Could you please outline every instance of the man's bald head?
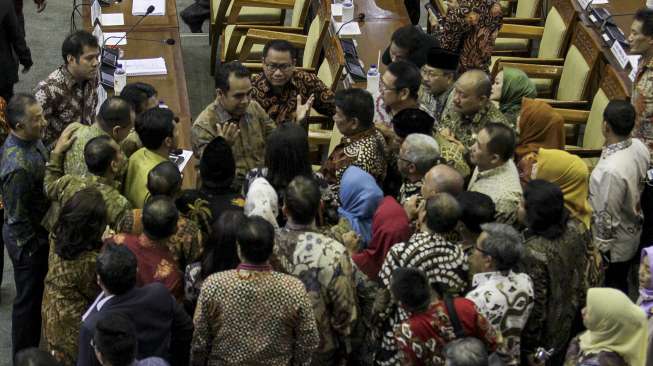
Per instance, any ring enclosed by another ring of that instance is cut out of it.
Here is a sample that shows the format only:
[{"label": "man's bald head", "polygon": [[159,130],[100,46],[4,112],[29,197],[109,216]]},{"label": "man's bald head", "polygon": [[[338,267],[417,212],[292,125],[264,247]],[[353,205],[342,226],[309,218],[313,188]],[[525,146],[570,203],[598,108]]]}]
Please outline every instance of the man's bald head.
[{"label": "man's bald head", "polygon": [[448,193],[454,196],[456,196],[464,190],[464,178],[456,169],[444,164],[439,164],[429,170],[424,177],[424,183],[422,189],[422,195],[424,199],[428,199],[439,193]]},{"label": "man's bald head", "polygon": [[467,115],[473,115],[488,102],[491,94],[492,83],[488,74],[481,70],[469,70],[460,76],[456,82],[454,88],[454,95],[453,106],[455,111]]},{"label": "man's bald head", "polygon": [[491,94],[492,83],[488,74],[481,70],[475,69],[466,72],[461,75],[457,82],[459,84],[465,84],[471,88],[471,90],[475,92],[474,95],[479,96],[485,96],[489,98]]}]

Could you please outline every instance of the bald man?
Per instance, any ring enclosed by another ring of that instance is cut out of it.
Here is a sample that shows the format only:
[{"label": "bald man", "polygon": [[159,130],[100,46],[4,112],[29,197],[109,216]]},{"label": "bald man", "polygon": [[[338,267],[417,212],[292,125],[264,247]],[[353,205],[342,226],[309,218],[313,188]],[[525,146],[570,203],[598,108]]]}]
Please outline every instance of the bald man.
[{"label": "bald man", "polygon": [[404,208],[411,221],[417,219],[420,203],[433,197],[439,193],[447,193],[455,197],[464,190],[464,178],[457,170],[447,165],[439,164],[432,168],[425,174],[421,190],[421,195],[414,195],[407,199],[404,205]]},{"label": "bald man", "polygon": [[489,76],[481,70],[470,70],[461,75],[454,85],[454,90],[448,100],[439,125],[439,132],[451,140],[459,142],[468,150],[475,142],[475,135],[488,123],[493,122],[505,124],[515,128],[490,100],[491,88],[492,83]]}]

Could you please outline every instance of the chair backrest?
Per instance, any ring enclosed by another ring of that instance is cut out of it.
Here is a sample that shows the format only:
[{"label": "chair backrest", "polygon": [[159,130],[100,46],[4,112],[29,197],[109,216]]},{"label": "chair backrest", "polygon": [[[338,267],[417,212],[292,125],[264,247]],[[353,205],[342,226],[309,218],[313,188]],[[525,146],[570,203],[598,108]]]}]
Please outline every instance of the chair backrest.
[{"label": "chair backrest", "polygon": [[341,140],[343,136],[337,127],[337,126],[334,122],[332,130],[331,137],[328,149],[328,156],[330,156],[333,151],[338,144],[340,144]]},{"label": "chair backrest", "polygon": [[294,6],[293,6],[291,22],[291,27],[303,27],[306,20],[310,2],[309,0],[295,0]]},{"label": "chair backrest", "polygon": [[318,70],[317,73],[318,78],[323,82],[335,93],[335,92],[343,74],[344,64],[345,66],[344,52],[337,36],[330,34],[326,38],[324,44],[324,48],[325,57]]},{"label": "chair backrest", "polygon": [[563,101],[577,101],[587,97],[587,92],[590,78],[599,59],[601,46],[595,44],[590,35],[587,27],[578,21],[575,28],[572,43],[566,56],[561,77],[559,83],[556,94],[556,99]]},{"label": "chair backrest", "polygon": [[550,10],[546,18],[543,35],[541,39],[537,58],[558,58],[563,57],[566,51],[566,47],[570,37],[572,26],[576,18],[576,12],[568,2],[560,2],[556,1]]},{"label": "chair backrest", "polygon": [[319,59],[319,55],[322,49],[322,45],[329,29],[331,15],[330,10],[323,6],[321,6],[317,16],[311,22],[307,36],[307,40],[304,49],[302,67],[316,69]]},{"label": "chair backrest", "polygon": [[516,9],[515,13],[515,17],[522,18],[533,18],[537,15],[539,8],[541,4],[541,0],[518,0]]},{"label": "chair backrest", "polygon": [[589,115],[582,140],[582,148],[597,149],[602,147],[604,143],[604,138],[602,132],[603,112],[610,100],[620,100],[627,99],[629,95],[628,89],[623,80],[612,66],[606,65],[605,70],[605,74],[600,82],[600,86],[593,99]]}]

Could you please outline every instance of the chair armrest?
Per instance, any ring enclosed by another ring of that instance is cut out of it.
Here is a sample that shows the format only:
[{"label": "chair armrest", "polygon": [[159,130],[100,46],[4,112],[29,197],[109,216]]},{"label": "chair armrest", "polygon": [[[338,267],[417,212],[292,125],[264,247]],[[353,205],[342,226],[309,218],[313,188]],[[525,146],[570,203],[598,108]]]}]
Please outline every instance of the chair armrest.
[{"label": "chair armrest", "polygon": [[248,30],[243,43],[239,57],[240,62],[246,62],[254,44],[264,44],[271,40],[282,39],[287,41],[297,48],[304,48],[308,37],[304,35],[271,31],[252,28]]},{"label": "chair armrest", "polygon": [[332,130],[309,130],[308,135],[309,145],[319,146],[322,145],[329,145],[331,140]]},{"label": "chair armrest", "polygon": [[536,26],[541,25],[544,19],[540,18],[533,18],[511,17],[505,17],[507,18],[503,18],[503,24],[527,25]]},{"label": "chair armrest", "polygon": [[566,147],[566,151],[577,156],[585,158],[596,157],[600,157],[602,152],[602,149],[592,149],[582,148]]},{"label": "chair armrest", "polygon": [[246,6],[262,8],[290,9],[294,8],[294,0],[233,0],[233,3],[227,21],[228,24],[233,24],[237,23],[237,20],[242,8]]},{"label": "chair armrest", "polygon": [[494,64],[492,71],[493,76],[499,72],[503,66],[502,64],[507,63],[534,64],[545,65],[551,65],[562,66],[564,63],[564,58],[538,58],[520,57],[502,56],[497,58]]},{"label": "chair armrest", "polygon": [[562,116],[566,124],[570,124],[574,125],[581,124],[586,124],[589,117],[589,111],[583,110],[572,109],[560,108],[554,108],[554,110]]},{"label": "chair armrest", "polygon": [[504,24],[500,28],[498,37],[509,38],[517,38],[536,39],[540,39],[544,32],[544,27],[540,26],[535,26],[512,24]]},{"label": "chair armrest", "polygon": [[250,29],[254,28],[257,29],[272,31],[288,33],[299,34],[303,33],[304,29],[300,27],[280,26],[273,25],[255,24],[236,24],[234,30],[234,31],[241,31],[245,33]]},{"label": "chair armrest", "polygon": [[560,79],[563,70],[563,66],[546,65],[534,64],[518,63],[506,62],[501,64],[505,67],[517,68],[521,70],[527,75],[532,78],[553,79],[557,80]]},{"label": "chair armrest", "polygon": [[315,115],[317,116],[309,116],[308,119],[308,124],[318,124],[321,126],[326,126],[332,122],[332,118],[327,116],[319,115]]},{"label": "chair armrest", "polygon": [[582,101],[565,101],[550,99],[540,98],[536,98],[537,100],[545,102],[551,105],[555,109],[589,109],[589,102],[581,100]]}]

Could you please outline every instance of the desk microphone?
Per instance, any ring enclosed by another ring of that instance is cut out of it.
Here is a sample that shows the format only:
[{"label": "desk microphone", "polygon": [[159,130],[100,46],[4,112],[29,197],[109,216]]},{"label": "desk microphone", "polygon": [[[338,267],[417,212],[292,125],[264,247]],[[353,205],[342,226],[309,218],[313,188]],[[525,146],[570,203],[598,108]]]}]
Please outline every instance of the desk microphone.
[{"label": "desk microphone", "polygon": [[338,36],[342,29],[348,24],[353,22],[364,21],[365,18],[365,14],[360,12],[356,18],[349,21],[345,22],[342,24],[341,25],[336,32],[336,36]]},{"label": "desk microphone", "polygon": [[119,50],[106,47],[106,43],[109,39],[114,38],[120,38],[116,43],[117,46],[122,40],[126,38],[128,34],[134,30],[145,18],[155,10],[155,5],[150,5],[147,9],[145,14],[141,16],[139,20],[133,25],[125,33],[122,37],[109,37],[104,40],[102,44],[102,63],[115,67],[119,58]]},{"label": "desk microphone", "polygon": [[[130,37],[126,40],[131,40],[142,41],[158,43],[170,45],[174,45],[176,44],[176,40],[172,38],[162,39],[148,39],[132,38]],[[104,44],[106,44],[109,39],[115,39],[119,38],[121,41],[123,38],[123,36],[112,36],[110,37],[109,37],[104,40]],[[114,45],[118,47],[120,41]]]},{"label": "desk microphone", "polygon": [[155,10],[155,6],[154,5],[150,5],[147,9],[145,14],[141,16],[141,17],[129,30],[125,32],[125,35],[116,43],[120,43],[122,40],[124,38],[132,31],[149,15]]}]

